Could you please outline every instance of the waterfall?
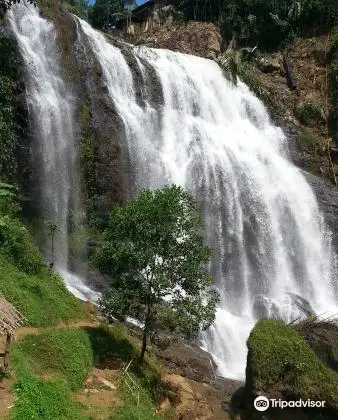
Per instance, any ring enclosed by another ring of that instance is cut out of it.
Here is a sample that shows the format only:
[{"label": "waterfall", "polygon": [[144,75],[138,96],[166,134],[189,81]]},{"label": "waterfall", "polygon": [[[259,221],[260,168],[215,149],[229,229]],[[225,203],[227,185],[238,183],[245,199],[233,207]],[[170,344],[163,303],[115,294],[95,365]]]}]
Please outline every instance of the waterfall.
[{"label": "waterfall", "polygon": [[300,170],[289,162],[287,154],[287,142],[282,130],[272,124],[263,105],[240,80],[236,87],[226,80],[216,63],[209,60],[164,50],[128,46],[132,59],[127,60],[124,51],[107,42],[104,36],[90,27],[86,22],[77,19],[78,37],[95,55],[101,66],[109,94],[124,123],[127,144],[135,175],[137,191],[143,187],[159,187],[169,183],[177,183],[191,192],[203,208],[207,243],[213,248],[213,257],[210,269],[221,297],[215,324],[201,338],[201,344],[214,356],[221,374],[235,378],[243,378],[246,361],[246,339],[256,320],[265,317],[283,317],[287,322],[312,311],[319,313],[337,309],[336,291],[331,273],[330,239],[315,197]]},{"label": "waterfall", "polygon": [[[130,159],[136,192],[145,187],[157,188],[170,183],[179,184],[191,192],[200,205],[204,216],[206,242],[214,250],[210,270],[221,298],[214,325],[200,337],[200,344],[214,356],[221,375],[236,378],[243,378],[246,362],[246,339],[255,322],[262,317],[283,317],[287,322],[311,312],[337,311],[338,304],[330,253],[330,238],[315,197],[301,171],[289,162],[286,139],[282,131],[272,124],[263,105],[240,80],[236,87],[226,80],[218,66],[213,61],[169,51],[123,45],[119,47],[110,44],[100,32],[94,30],[85,22],[75,17],[78,31],[79,46],[95,56],[100,66],[110,100],[123,122],[126,142],[121,146],[126,148]],[[26,91],[33,132],[35,165],[39,172],[40,205],[43,219],[55,220],[61,230],[56,238],[57,268],[62,274],[69,289],[80,298],[97,298],[77,275],[68,273],[69,218],[75,202],[81,202],[73,186],[76,177],[75,98],[63,76],[55,31],[52,23],[41,17],[37,8],[23,4],[13,7],[7,18],[18,43],[26,66]]]},{"label": "waterfall", "polygon": [[80,200],[76,195],[77,189],[72,188],[73,181],[76,176],[76,153],[74,127],[74,98],[63,78],[57,42],[57,38],[53,24],[40,16],[38,8],[24,3],[13,8],[8,14],[8,22],[16,38],[26,66],[25,83],[29,113],[32,123],[34,141],[33,146],[34,165],[39,174],[40,206],[42,219],[56,222],[59,231],[55,234],[55,264],[57,269],[62,275],[69,289],[77,296],[82,299],[98,297],[82,281],[79,277],[68,272],[68,245],[69,235],[68,228],[71,209],[77,211],[76,205]]}]

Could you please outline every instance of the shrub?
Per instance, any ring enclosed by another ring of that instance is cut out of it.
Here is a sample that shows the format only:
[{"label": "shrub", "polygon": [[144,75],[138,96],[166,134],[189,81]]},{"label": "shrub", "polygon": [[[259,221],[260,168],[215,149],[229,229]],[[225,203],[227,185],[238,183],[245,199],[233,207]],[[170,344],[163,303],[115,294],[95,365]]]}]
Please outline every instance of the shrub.
[{"label": "shrub", "polygon": [[0,226],[0,250],[2,254],[7,256],[9,259],[21,269],[27,273],[34,274],[38,273],[43,268],[43,261],[38,249],[34,244],[31,236],[26,228],[18,219],[12,218],[9,216],[4,216],[2,219],[3,222]]}]

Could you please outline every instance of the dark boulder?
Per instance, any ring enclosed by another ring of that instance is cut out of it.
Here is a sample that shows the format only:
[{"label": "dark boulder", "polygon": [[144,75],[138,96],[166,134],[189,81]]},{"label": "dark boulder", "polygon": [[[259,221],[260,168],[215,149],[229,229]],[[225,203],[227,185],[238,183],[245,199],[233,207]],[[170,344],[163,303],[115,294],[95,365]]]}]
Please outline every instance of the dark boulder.
[{"label": "dark boulder", "polygon": [[329,367],[338,373],[338,323],[332,322],[303,322],[305,323],[300,323],[298,327],[299,331],[304,338],[306,342],[313,350],[316,354],[318,358],[322,361]]}]

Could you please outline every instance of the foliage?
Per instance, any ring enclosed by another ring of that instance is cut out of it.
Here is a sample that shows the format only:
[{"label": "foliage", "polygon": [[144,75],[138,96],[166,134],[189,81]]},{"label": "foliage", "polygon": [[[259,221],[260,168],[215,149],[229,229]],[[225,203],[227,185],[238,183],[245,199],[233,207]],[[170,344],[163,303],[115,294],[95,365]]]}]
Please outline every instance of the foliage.
[{"label": "foliage", "polygon": [[150,395],[148,393],[140,384],[136,375],[131,374],[131,379],[133,380],[133,384],[136,384],[137,388],[137,393],[133,393],[123,380],[120,380],[118,390],[120,398],[123,400],[124,404],[116,409],[113,416],[112,415],[112,420],[160,420],[163,418],[156,414],[156,408],[154,405]]},{"label": "foliage", "polygon": [[14,420],[56,420],[81,420],[85,418],[80,414],[80,409],[78,405],[72,401],[70,389],[68,383],[64,380],[55,378],[47,380],[34,376],[27,372],[20,376],[15,386],[15,391],[18,397],[13,408],[13,416]]},{"label": "foliage", "polygon": [[14,186],[6,183],[0,182],[0,226],[4,226],[5,221],[4,217],[5,215],[12,216],[17,214],[20,208],[17,199],[17,188]]},{"label": "foliage", "polygon": [[14,110],[13,102],[14,102],[13,94],[14,88],[14,84],[9,77],[0,75],[0,139],[2,155],[0,161],[0,176],[5,177],[9,180],[9,175],[14,169],[14,161],[13,156],[15,152],[16,140],[15,133]]},{"label": "foliage", "polygon": [[59,275],[52,271],[44,267],[36,274],[27,274],[14,265],[5,257],[0,253],[0,289],[5,298],[12,304],[25,316],[28,324],[35,327],[48,326],[54,325],[61,321],[68,322],[74,319],[82,319],[88,317],[82,308],[80,302],[68,291]]},{"label": "foliage", "polygon": [[69,12],[74,14],[78,16],[83,19],[87,19],[88,15],[89,5],[87,0],[62,0],[60,1],[63,5]]},{"label": "foliage", "polygon": [[5,255],[8,259],[10,261],[23,271],[30,274],[37,274],[42,269],[43,265],[42,258],[36,246],[35,246],[31,236],[26,228],[18,219],[8,216],[1,217],[0,230],[0,254]]},{"label": "foliage", "polygon": [[330,79],[331,91],[331,101],[332,109],[330,121],[331,130],[335,138],[338,139],[338,26],[332,31],[331,42],[331,47],[329,55],[329,59],[330,63],[329,68]]},{"label": "foliage", "polygon": [[288,326],[281,320],[263,320],[258,322],[252,331],[247,343],[252,373],[255,383],[259,384],[260,390],[273,392],[273,388],[278,387],[279,391],[286,395],[304,399],[323,400],[330,402],[338,389],[338,376],[323,364],[294,327]]},{"label": "foliage", "polygon": [[222,28],[223,36],[226,41],[231,39],[234,34],[245,43],[259,43],[259,47],[273,48],[286,41],[291,34],[309,34],[322,33],[333,27],[338,17],[338,2],[334,0],[282,0],[278,1],[272,0],[172,0],[171,2],[183,13],[186,19],[218,21]]},{"label": "foliage", "polygon": [[55,235],[59,229],[57,224],[54,220],[51,220],[47,221],[48,236],[51,238],[51,249],[52,265],[54,265],[54,239]]},{"label": "foliage", "polygon": [[124,9],[124,0],[97,0],[94,5],[89,12],[89,20],[92,25],[97,28],[108,28],[114,24],[118,16],[121,15]]},{"label": "foliage", "polygon": [[57,329],[53,328],[45,331],[37,335],[28,335],[13,346],[12,356],[13,364],[17,372],[24,367],[35,375],[61,375],[68,383],[72,389],[77,389],[82,387],[85,379],[89,373],[93,366],[93,356],[91,344],[89,337],[86,331],[82,329]]},{"label": "foliage", "polygon": [[[88,327],[81,329],[52,329],[46,330],[37,335],[27,335],[12,346],[12,363],[18,380],[15,386],[18,399],[15,405],[14,419],[32,418],[38,420],[53,419],[81,419],[77,405],[72,401],[71,391],[81,387],[88,372],[95,366],[102,369],[115,363],[118,368],[121,359],[127,363],[136,355],[137,347],[137,341],[129,335],[127,330],[124,326],[116,324],[111,327],[103,324],[99,327]],[[136,367],[133,363],[129,369],[129,374],[137,385],[139,401],[135,400],[135,394],[131,394],[129,389],[121,375],[118,384],[118,392],[121,403],[112,414],[112,419],[148,419],[162,419],[155,414],[154,387],[155,382],[160,388],[159,379],[160,375],[155,364],[147,357],[147,362],[140,367]],[[94,418],[91,414],[91,407],[83,407],[85,418]],[[45,380],[40,377],[46,375],[51,379]],[[163,417],[168,420],[172,418],[169,414]],[[34,400],[29,407],[29,398]],[[40,386],[39,396],[35,395]],[[58,401],[54,403],[53,399],[57,397]]]},{"label": "foliage", "polygon": [[213,322],[218,298],[217,292],[211,289],[212,281],[205,268],[210,256],[210,249],[204,246],[201,234],[201,224],[196,204],[190,195],[178,186],[173,185],[160,190],[153,191],[146,189],[142,191],[137,199],[122,206],[117,206],[112,210],[107,228],[104,233],[104,240],[92,260],[102,273],[111,276],[111,289],[101,301],[101,309],[108,319],[116,318],[122,320],[127,316],[135,317],[144,323],[143,344],[140,361],[143,359],[147,338],[154,332],[159,311],[163,305],[170,310],[170,317],[176,319],[171,324],[174,329],[191,337],[196,336],[201,328],[205,329]]}]

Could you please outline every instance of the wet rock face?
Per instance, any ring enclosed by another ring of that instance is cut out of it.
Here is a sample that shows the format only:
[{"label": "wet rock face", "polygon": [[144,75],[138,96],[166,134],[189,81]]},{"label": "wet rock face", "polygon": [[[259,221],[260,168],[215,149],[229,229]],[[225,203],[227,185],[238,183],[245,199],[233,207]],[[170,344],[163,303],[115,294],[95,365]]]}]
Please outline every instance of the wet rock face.
[{"label": "wet rock face", "polygon": [[307,173],[305,173],[307,180],[311,186],[316,195],[321,209],[325,218],[325,220],[329,229],[332,240],[332,250],[335,256],[337,262],[338,248],[338,233],[337,229],[338,223],[338,189],[331,183],[327,180],[323,178]]},{"label": "wet rock face", "polygon": [[[0,26],[0,75],[10,80],[13,84],[13,92],[14,102],[12,105],[14,109],[14,129],[15,143],[13,147],[14,156],[7,156],[7,158],[12,160],[11,164],[11,168],[8,168],[10,173],[2,174],[4,180],[19,184],[22,197],[22,202],[24,210],[26,214],[33,214],[36,212],[35,205],[37,196],[36,183],[33,172],[32,139],[28,110],[24,77],[24,67],[22,58],[20,54],[16,39],[8,28]],[[0,149],[5,146],[0,144]]]},{"label": "wet rock face", "polygon": [[205,352],[196,345],[194,345],[179,337],[170,338],[170,343],[167,349],[162,350],[157,347],[154,348],[154,352],[156,356],[163,360],[166,367],[173,373],[179,374],[190,379],[200,382],[209,383],[213,381],[216,375],[216,369],[217,367],[213,361],[209,353]]},{"label": "wet rock face", "polygon": [[[120,203],[126,199],[130,190],[131,180],[131,173],[127,148],[123,147],[125,143],[125,132],[123,123],[109,95],[103,76],[103,71],[90,48],[81,42],[76,42],[74,50],[81,76],[81,80],[78,84],[77,93],[79,98],[78,117],[82,125],[79,135],[80,163],[82,175],[82,187],[84,197],[95,207],[94,211],[103,223],[114,204]],[[80,116],[85,113],[85,117]]]}]

